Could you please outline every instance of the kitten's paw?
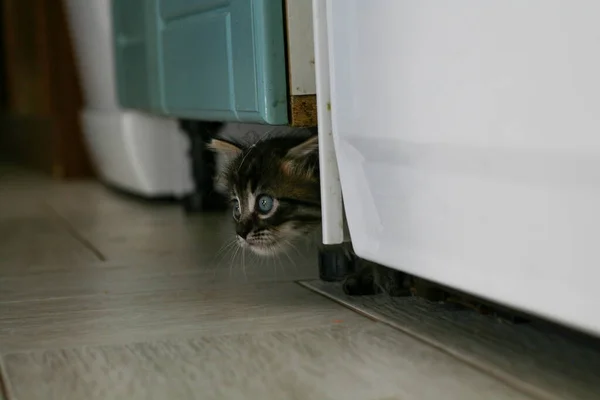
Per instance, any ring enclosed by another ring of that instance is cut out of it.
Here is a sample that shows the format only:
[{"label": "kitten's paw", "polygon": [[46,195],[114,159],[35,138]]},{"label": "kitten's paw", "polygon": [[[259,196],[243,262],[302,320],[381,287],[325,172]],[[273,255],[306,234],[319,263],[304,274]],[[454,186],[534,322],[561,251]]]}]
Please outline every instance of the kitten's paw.
[{"label": "kitten's paw", "polygon": [[343,290],[346,295],[353,296],[358,295],[358,283],[359,285],[358,279],[352,276],[350,276],[345,279],[342,285]]},{"label": "kitten's paw", "polygon": [[371,279],[360,279],[362,278],[359,274],[354,274],[347,277],[344,281],[342,287],[345,294],[351,296],[358,296],[373,295],[378,293]]}]

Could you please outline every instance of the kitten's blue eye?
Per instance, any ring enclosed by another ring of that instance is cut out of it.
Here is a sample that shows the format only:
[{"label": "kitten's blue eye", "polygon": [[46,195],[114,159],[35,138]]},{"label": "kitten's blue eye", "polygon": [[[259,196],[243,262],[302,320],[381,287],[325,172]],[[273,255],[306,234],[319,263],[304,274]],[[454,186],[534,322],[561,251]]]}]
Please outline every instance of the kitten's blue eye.
[{"label": "kitten's blue eye", "polygon": [[258,199],[257,207],[259,212],[264,214],[269,213],[272,209],[274,204],[274,200],[271,196],[265,195],[261,195]]},{"label": "kitten's blue eye", "polygon": [[241,211],[239,201],[236,199],[231,200],[233,207],[233,216],[236,220],[240,218],[241,214]]}]

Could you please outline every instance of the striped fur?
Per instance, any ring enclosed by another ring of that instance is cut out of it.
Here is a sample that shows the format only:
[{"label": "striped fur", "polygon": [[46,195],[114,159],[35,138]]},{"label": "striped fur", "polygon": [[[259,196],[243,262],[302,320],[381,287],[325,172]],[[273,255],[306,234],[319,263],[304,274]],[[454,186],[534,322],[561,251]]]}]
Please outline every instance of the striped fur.
[{"label": "striped fur", "polygon": [[[238,243],[259,255],[270,255],[282,251],[298,238],[307,235],[321,225],[320,189],[317,136],[283,136],[266,138],[250,145],[244,145],[222,139],[214,139],[210,144],[210,148],[225,155],[229,161],[224,173],[224,177],[232,203]],[[260,210],[260,199],[272,199],[272,208],[268,213]]]}]

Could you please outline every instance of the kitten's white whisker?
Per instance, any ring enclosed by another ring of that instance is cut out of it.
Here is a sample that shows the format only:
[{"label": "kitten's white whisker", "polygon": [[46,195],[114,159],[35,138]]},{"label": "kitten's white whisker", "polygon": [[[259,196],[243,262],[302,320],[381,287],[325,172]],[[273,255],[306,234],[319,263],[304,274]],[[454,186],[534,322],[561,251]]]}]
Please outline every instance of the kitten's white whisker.
[{"label": "kitten's white whisker", "polygon": [[246,272],[246,257],[245,259],[246,250],[244,247],[242,250],[242,268],[244,276],[247,281],[248,278]]},{"label": "kitten's white whisker", "polygon": [[[296,252],[300,257],[304,258],[305,256],[306,255],[302,253],[295,244],[291,243],[290,244],[290,245]],[[307,251],[308,253],[308,249],[307,247]]]},{"label": "kitten's white whisker", "polygon": [[216,276],[216,271],[220,268],[226,256],[231,252],[233,248],[236,244],[236,239],[232,239],[227,242],[227,243],[223,245],[219,251],[213,256],[213,260],[215,261],[215,265],[214,270]]},{"label": "kitten's white whisker", "polygon": [[238,168],[238,172],[239,172],[245,161],[248,156],[249,156],[256,146],[256,142],[255,144],[251,145],[248,149],[246,153],[242,159]]},{"label": "kitten's white whisker", "polygon": [[232,256],[229,271],[229,276],[231,279],[232,275],[233,265],[235,261],[237,255],[241,247],[238,246]]},{"label": "kitten's white whisker", "polygon": [[253,264],[253,268],[262,268],[263,264],[269,260],[265,257],[263,257],[254,253],[252,253],[255,260],[255,263]]},{"label": "kitten's white whisker", "polygon": [[292,265],[297,272],[298,269],[296,262],[292,259],[292,258],[287,252],[282,253],[289,259]]},{"label": "kitten's white whisker", "polygon": [[263,141],[269,138],[270,134],[276,130],[276,128],[273,128],[262,135],[262,137],[257,141],[248,147],[248,150],[242,159],[238,168],[238,173],[244,163],[246,158],[249,156],[256,146],[258,144],[262,141]]},{"label": "kitten's white whisker", "polygon": [[259,268],[262,270],[262,269],[267,267],[269,263],[270,260],[268,258],[255,255],[256,258],[260,260]]},{"label": "kitten's white whisker", "polygon": [[301,256],[302,256],[302,254],[292,240],[285,240],[285,243],[294,250]]},{"label": "kitten's white whisker", "polygon": [[233,240],[227,240],[212,257],[211,259],[213,267],[211,268],[213,273],[213,278],[215,277],[220,263],[222,261],[222,257],[226,254],[226,250],[231,242]]},{"label": "kitten's white whisker", "polygon": [[[287,251],[287,249],[283,249],[282,253],[287,257],[296,271],[297,271],[297,265],[295,261],[292,258]],[[286,239],[282,239],[284,242],[286,246],[291,248],[296,249],[292,242],[291,241]]]},{"label": "kitten's white whisker", "polygon": [[213,258],[215,258],[224,252],[228,249],[233,245],[235,244],[235,238],[233,239],[231,239],[224,243],[220,248],[213,256]]},{"label": "kitten's white whisker", "polygon": [[281,268],[283,275],[284,277],[286,273],[285,266],[281,259],[281,254],[279,253],[277,253],[276,257],[278,262],[281,267]]},{"label": "kitten's white whisker", "polygon": [[271,134],[275,132],[278,129],[276,128],[272,128],[266,132],[254,143],[255,145],[270,138]]}]

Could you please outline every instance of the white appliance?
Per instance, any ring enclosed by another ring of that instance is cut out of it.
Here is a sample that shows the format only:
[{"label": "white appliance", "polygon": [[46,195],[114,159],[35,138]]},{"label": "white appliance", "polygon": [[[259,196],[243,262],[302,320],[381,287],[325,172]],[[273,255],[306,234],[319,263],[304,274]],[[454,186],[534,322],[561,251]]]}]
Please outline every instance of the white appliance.
[{"label": "white appliance", "polygon": [[[359,256],[593,333],[600,334],[600,106],[600,23],[600,2],[559,0],[500,1],[314,0],[318,79],[329,83],[332,132],[331,151],[335,151],[351,237]],[[339,238],[339,228],[329,222],[338,220],[339,210],[334,209],[334,218],[324,217],[331,238]],[[327,181],[336,182],[333,167]],[[319,116],[327,113],[321,100]],[[319,98],[325,89],[319,84]]]},{"label": "white appliance", "polygon": [[79,70],[82,80],[85,103],[85,108],[81,115],[84,134],[96,167],[101,177],[108,184],[144,196],[181,196],[191,191],[193,186],[187,155],[188,139],[180,130],[177,121],[136,111],[120,109],[117,99],[112,36],[110,0],[65,0]]}]

